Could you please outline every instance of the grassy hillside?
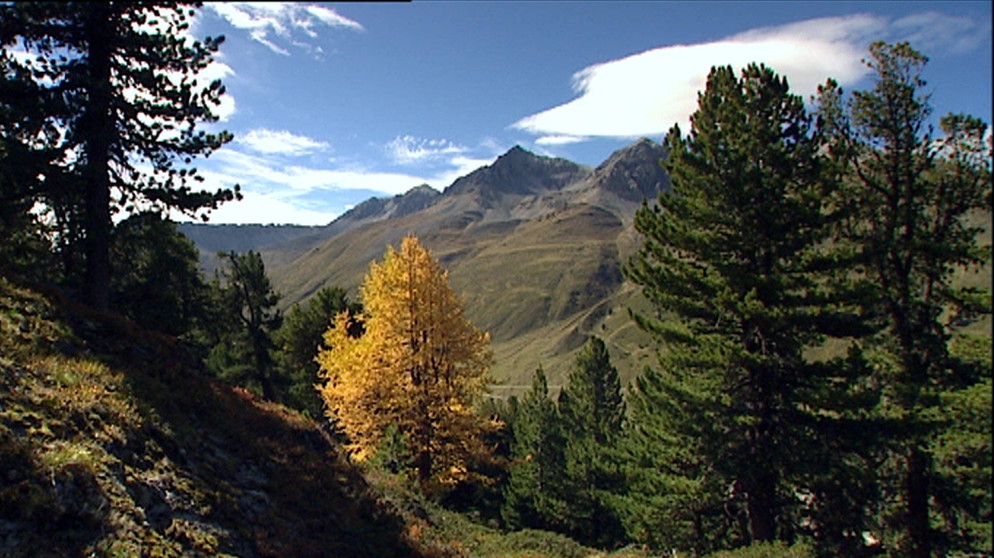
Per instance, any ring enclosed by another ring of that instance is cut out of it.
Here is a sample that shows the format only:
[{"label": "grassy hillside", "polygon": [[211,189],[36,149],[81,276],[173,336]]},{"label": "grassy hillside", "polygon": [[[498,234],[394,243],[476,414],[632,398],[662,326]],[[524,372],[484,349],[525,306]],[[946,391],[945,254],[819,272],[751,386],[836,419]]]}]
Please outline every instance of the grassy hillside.
[{"label": "grassy hillside", "polygon": [[[958,286],[962,286],[988,290],[992,288],[992,273],[994,266],[994,259],[991,254],[992,236],[992,214],[988,212],[974,212],[967,221],[971,226],[979,228],[978,241],[981,246],[986,246],[988,251],[987,265],[980,269],[973,269],[963,270],[958,273],[955,283]],[[972,333],[992,335],[992,316],[988,314],[965,326],[965,331]]]},{"label": "grassy hillside", "polygon": [[419,554],[406,539],[404,518],[381,503],[360,474],[342,458],[332,440],[312,421],[199,375],[198,368],[169,339],[139,331],[123,320],[52,302],[0,279],[0,460],[0,556],[176,556],[187,555],[286,556],[403,556]]},{"label": "grassy hillside", "polygon": [[220,264],[216,254],[220,252],[231,252],[242,253],[252,250],[257,251],[268,246],[297,244],[307,245],[316,241],[326,228],[320,227],[293,225],[279,225],[235,224],[219,225],[186,222],[178,224],[178,230],[197,245],[200,252],[200,267],[210,277]]},{"label": "grassy hillside", "polygon": [[603,336],[622,375],[627,378],[643,367],[650,340],[629,321],[627,306],[640,303],[634,288],[623,281],[620,268],[631,248],[630,227],[614,214],[597,206],[579,204],[552,211],[537,219],[487,221],[472,213],[457,214],[439,222],[419,214],[361,227],[334,237],[291,264],[274,267],[272,274],[276,288],[284,294],[284,304],[303,299],[325,286],[343,286],[355,294],[372,260],[381,260],[388,245],[397,246],[405,234],[413,231],[450,272],[450,281],[455,291],[465,296],[468,317],[477,328],[491,333],[495,355],[493,375],[503,383],[499,394],[519,393],[517,386],[530,386],[531,376],[540,363],[546,370],[552,385],[564,380],[575,352],[590,334]]}]

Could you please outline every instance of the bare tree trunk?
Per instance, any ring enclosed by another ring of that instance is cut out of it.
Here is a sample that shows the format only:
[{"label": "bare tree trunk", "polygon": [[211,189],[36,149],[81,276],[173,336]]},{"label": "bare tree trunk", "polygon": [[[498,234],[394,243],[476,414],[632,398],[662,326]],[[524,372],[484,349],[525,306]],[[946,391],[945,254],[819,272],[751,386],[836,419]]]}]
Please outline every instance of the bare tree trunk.
[{"label": "bare tree trunk", "polygon": [[765,472],[756,472],[749,482],[747,500],[749,518],[750,534],[754,541],[774,541],[776,534],[776,484],[775,475]]},{"label": "bare tree trunk", "polygon": [[109,42],[114,33],[110,4],[99,2],[89,5],[84,31],[87,38],[87,82],[88,96],[81,127],[84,140],[84,149],[85,227],[86,284],[88,303],[104,310],[110,306],[110,266],[109,249],[111,228],[109,168],[111,147],[115,131],[111,103],[111,56],[113,47]]},{"label": "bare tree trunk", "polygon": [[907,468],[905,480],[905,486],[907,501],[907,531],[910,545],[908,555],[914,558],[929,558],[931,554],[930,528],[928,503],[929,491],[929,455],[918,445],[912,447],[907,458]]}]

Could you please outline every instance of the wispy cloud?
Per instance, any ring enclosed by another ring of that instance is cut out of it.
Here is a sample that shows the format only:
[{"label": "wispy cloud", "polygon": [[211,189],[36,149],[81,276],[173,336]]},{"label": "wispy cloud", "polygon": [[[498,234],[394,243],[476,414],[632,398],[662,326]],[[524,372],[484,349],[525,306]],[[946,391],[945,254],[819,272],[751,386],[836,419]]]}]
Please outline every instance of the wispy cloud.
[{"label": "wispy cloud", "polygon": [[457,145],[447,140],[441,139],[426,139],[418,138],[408,135],[396,137],[385,145],[385,150],[394,162],[403,165],[421,164],[430,161],[437,161],[443,159],[449,159],[455,155],[461,154],[467,151],[466,147]]},{"label": "wispy cloud", "polygon": [[276,154],[292,156],[299,156],[330,148],[328,143],[320,141],[304,136],[294,134],[288,131],[277,131],[266,129],[256,129],[236,138],[236,142],[244,145],[249,149],[258,153],[267,154]]},{"label": "wispy cloud", "polygon": [[550,146],[555,145],[565,145],[583,142],[587,140],[587,138],[578,136],[568,135],[551,135],[547,136],[543,136],[535,140],[536,145]]},{"label": "wispy cloud", "polygon": [[[275,193],[264,193],[249,191],[244,193],[244,199],[226,203],[210,214],[210,223],[219,224],[283,224],[324,225],[334,220],[338,212],[325,209],[308,207],[297,200],[287,200]],[[173,214],[173,219],[186,220],[190,218]]]},{"label": "wispy cloud", "polygon": [[[324,165],[287,164],[288,153],[264,149],[275,149],[273,139],[285,134],[306,142],[322,143],[285,132],[273,132],[266,130],[248,134],[244,138],[217,151],[203,164],[204,188],[208,190],[240,184],[244,197],[243,201],[226,203],[211,214],[211,223],[290,223],[316,225],[330,222],[346,209],[348,205],[357,203],[371,195],[386,197],[403,193],[418,185],[427,184],[441,191],[457,178],[493,161],[496,156],[487,148],[480,148],[486,155],[474,156],[465,148],[457,152],[449,148],[446,158],[438,155],[428,167],[413,168],[411,172],[389,172],[357,165],[343,165],[332,163]],[[439,152],[446,152],[446,145],[436,144]]]},{"label": "wispy cloud", "polygon": [[990,33],[990,23],[929,13],[910,16],[894,22],[882,17],[863,14],[810,20],[780,26],[755,29],[714,42],[662,47],[584,68],[573,75],[573,86],[578,98],[515,122],[512,127],[541,136],[535,143],[549,145],[571,141],[563,138],[601,137],[624,138],[663,134],[674,124],[680,124],[685,132],[689,127],[689,116],[696,108],[696,95],[704,86],[711,66],[730,65],[739,70],[752,62],[762,62],[788,78],[792,91],[804,97],[814,94],[819,84],[832,77],[844,85],[853,84],[868,73],[861,61],[870,42],[879,38],[891,41],[909,40],[919,48],[959,50],[976,48]]},{"label": "wispy cloud", "polygon": [[964,17],[955,17],[933,12],[913,14],[897,20],[893,24],[893,32],[899,39],[908,41],[917,49],[931,53],[939,52],[966,53],[980,47],[991,34],[991,23],[989,19],[977,20]]},{"label": "wispy cloud", "polygon": [[321,52],[320,47],[315,47],[306,39],[313,40],[319,38],[318,27],[324,27],[362,32],[364,28],[359,22],[346,18],[327,6],[289,2],[209,2],[204,5],[235,27],[248,31],[251,38],[278,54],[289,56],[291,46],[311,51]]}]

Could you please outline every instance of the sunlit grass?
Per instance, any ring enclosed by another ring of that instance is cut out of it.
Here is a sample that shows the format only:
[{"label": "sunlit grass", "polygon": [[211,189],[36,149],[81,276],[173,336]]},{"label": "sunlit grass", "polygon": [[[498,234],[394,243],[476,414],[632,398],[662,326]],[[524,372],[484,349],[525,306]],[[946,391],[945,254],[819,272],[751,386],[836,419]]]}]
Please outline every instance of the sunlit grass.
[{"label": "sunlit grass", "polygon": [[73,465],[83,466],[91,470],[95,470],[101,462],[98,452],[87,443],[70,441],[58,441],[44,447],[44,451],[39,456],[39,463],[48,469],[54,471]]}]

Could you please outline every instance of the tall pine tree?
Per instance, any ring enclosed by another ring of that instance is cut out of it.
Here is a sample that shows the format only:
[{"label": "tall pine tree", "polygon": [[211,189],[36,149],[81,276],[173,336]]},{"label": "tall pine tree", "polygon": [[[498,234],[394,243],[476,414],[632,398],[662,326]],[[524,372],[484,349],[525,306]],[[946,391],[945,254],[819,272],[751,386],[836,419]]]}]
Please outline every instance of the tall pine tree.
[{"label": "tall pine tree", "polygon": [[30,74],[36,86],[31,90],[48,126],[53,128],[56,145],[45,145],[63,156],[58,170],[44,166],[31,172],[47,174],[37,199],[52,208],[80,214],[73,222],[80,229],[84,248],[86,295],[91,305],[107,307],[110,301],[110,246],[113,214],[147,208],[177,209],[191,215],[237,197],[237,190],[222,189],[212,192],[193,188],[204,179],[190,166],[194,157],[210,154],[232,138],[228,132],[207,133],[196,126],[218,120],[214,111],[224,90],[219,80],[204,85],[195,77],[209,65],[223,38],[191,39],[185,36],[199,3],[149,2],[18,2],[0,6],[0,33],[4,46],[19,46],[36,56],[17,61],[5,59],[5,66],[20,66],[14,76]]},{"label": "tall pine tree", "polygon": [[[872,44],[867,65],[876,75],[873,89],[855,92],[846,100],[833,82],[821,90],[822,120],[833,133],[833,153],[848,165],[850,181],[843,197],[851,216],[840,240],[854,244],[857,255],[857,270],[864,278],[866,314],[880,330],[879,347],[892,357],[879,370],[879,380],[887,389],[882,410],[895,426],[890,433],[896,473],[891,480],[893,512],[888,519],[904,534],[887,541],[908,556],[923,557],[949,552],[950,529],[940,533],[935,522],[938,475],[932,445],[948,426],[938,419],[952,391],[969,390],[981,377],[949,350],[955,317],[990,311],[990,295],[975,289],[957,288],[953,280],[958,269],[981,266],[989,261],[990,252],[977,244],[979,228],[969,220],[979,210],[991,216],[991,148],[986,124],[971,116],[951,114],[941,119],[941,137],[934,138],[930,123],[932,109],[921,74],[928,59],[905,43],[891,45],[880,42]],[[971,501],[963,501],[963,508],[974,506]]]},{"label": "tall pine tree", "polygon": [[[737,79],[731,67],[714,67],[699,98],[688,137],[675,126],[665,139],[672,190],[660,196],[658,207],[641,207],[634,221],[645,242],[626,270],[656,308],[657,315],[635,315],[638,323],[665,343],[659,370],[648,370],[633,388],[632,451],[636,466],[633,476],[644,492],[641,512],[634,513],[633,536],[660,537],[662,543],[693,543],[698,551],[758,541],[791,540],[800,529],[804,503],[796,496],[810,465],[803,461],[808,446],[816,439],[813,399],[829,382],[832,368],[807,362],[805,352],[845,324],[846,310],[836,302],[827,274],[833,261],[823,253],[830,225],[826,203],[834,184],[802,100],[789,92],[788,83],[768,68],[750,64]],[[678,529],[672,533],[654,533],[667,527],[650,522],[662,512],[672,513]],[[651,514],[650,505],[663,506]]]},{"label": "tall pine tree", "polygon": [[556,404],[550,397],[546,377],[543,369],[539,366],[533,377],[532,388],[519,400],[512,400],[512,420],[510,424],[512,432],[511,457],[507,484],[504,491],[504,500],[500,510],[503,523],[510,529],[534,528],[563,531],[565,527],[563,520],[565,504],[561,499],[563,492],[564,458],[564,440]]},{"label": "tall pine tree", "polygon": [[243,254],[232,252],[218,254],[227,265],[220,273],[224,279],[223,285],[217,278],[214,285],[219,322],[216,328],[218,335],[215,343],[208,357],[208,367],[221,378],[237,384],[244,384],[260,390],[262,396],[271,401],[278,401],[282,379],[275,376],[275,344],[272,337],[282,323],[282,314],[278,309],[279,295],[273,288],[265,271],[264,263],[259,252],[250,251]]}]

